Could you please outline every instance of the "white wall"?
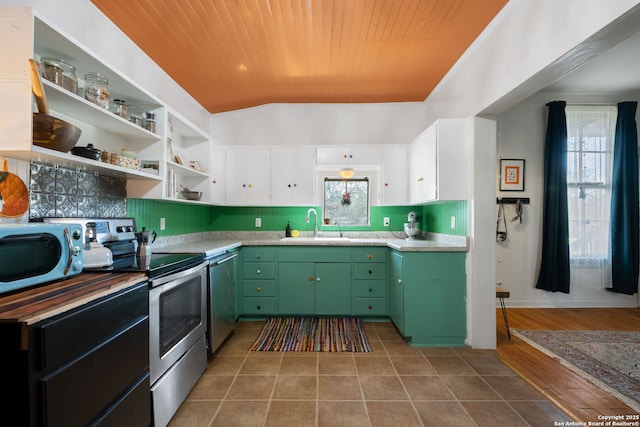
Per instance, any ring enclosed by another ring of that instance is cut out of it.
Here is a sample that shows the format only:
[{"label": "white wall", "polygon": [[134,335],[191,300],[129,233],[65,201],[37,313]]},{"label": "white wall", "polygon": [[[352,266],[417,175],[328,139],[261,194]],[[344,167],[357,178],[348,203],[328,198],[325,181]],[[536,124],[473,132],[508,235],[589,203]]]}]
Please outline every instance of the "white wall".
[{"label": "white wall", "polygon": [[239,145],[340,145],[347,146],[357,144],[406,144],[410,142],[426,128],[426,108],[424,102],[400,102],[396,103],[342,104],[269,104],[256,107],[211,115],[211,132],[214,137],[226,144]]},{"label": "white wall", "polygon": [[428,125],[440,117],[462,118],[482,114],[496,114],[505,110],[534,94],[584,63],[637,32],[640,19],[640,0],[561,0],[513,0],[508,2],[495,18],[426,99]]},{"label": "white wall", "polygon": [[[555,100],[566,100],[569,104],[584,103],[598,104],[640,100],[640,93],[601,95],[572,95],[542,91],[500,115],[498,119],[498,129],[497,158],[510,158],[525,159],[525,192],[500,192],[497,177],[500,171],[496,167],[496,197],[530,197],[531,203],[524,206],[524,220],[522,224],[510,221],[514,214],[513,205],[505,205],[509,239],[504,242],[495,242],[496,250],[496,279],[503,281],[505,287],[511,292],[509,306],[528,307],[637,307],[638,297],[618,294],[609,292],[583,278],[572,275],[571,290],[570,294],[556,293],[535,289],[540,260],[541,240],[544,157],[544,144],[546,128],[546,103]],[[635,120],[640,124],[640,110]]]}]

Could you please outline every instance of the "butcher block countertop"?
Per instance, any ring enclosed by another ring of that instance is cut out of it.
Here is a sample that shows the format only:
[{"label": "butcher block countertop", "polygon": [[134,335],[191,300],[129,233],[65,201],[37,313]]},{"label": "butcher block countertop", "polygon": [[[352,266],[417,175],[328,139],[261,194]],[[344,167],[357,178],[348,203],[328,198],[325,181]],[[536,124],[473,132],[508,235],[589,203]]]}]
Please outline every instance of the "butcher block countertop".
[{"label": "butcher block countertop", "polygon": [[17,323],[32,324],[80,306],[102,297],[109,295],[147,280],[146,274],[142,273],[83,273],[65,280],[0,297],[0,323]]}]

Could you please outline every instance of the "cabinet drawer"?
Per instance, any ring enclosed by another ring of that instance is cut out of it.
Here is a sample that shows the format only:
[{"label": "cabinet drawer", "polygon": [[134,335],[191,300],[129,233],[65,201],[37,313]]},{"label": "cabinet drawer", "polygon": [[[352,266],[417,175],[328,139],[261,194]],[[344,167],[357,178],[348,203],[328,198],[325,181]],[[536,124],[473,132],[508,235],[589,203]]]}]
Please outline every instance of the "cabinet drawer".
[{"label": "cabinet drawer", "polygon": [[88,425],[107,409],[113,402],[115,397],[119,397],[135,383],[148,368],[149,360],[149,328],[148,317],[144,319],[82,357],[42,378],[40,382],[43,400],[42,404],[46,422],[43,424],[50,426],[79,426]]},{"label": "cabinet drawer", "polygon": [[244,279],[276,279],[276,264],[273,262],[248,262],[243,265]]},{"label": "cabinet drawer", "polygon": [[262,261],[275,261],[276,257],[276,252],[275,248],[269,247],[242,247],[243,258],[245,262]]},{"label": "cabinet drawer", "polygon": [[382,297],[386,297],[386,281],[382,280],[355,280],[354,283],[354,297],[373,297],[377,298]]},{"label": "cabinet drawer", "polygon": [[387,302],[386,298],[354,298],[354,315],[387,315]]},{"label": "cabinet drawer", "polygon": [[106,426],[147,426],[151,425],[151,403],[149,374],[145,373],[140,379],[124,396],[108,409],[104,415],[94,424],[99,427]]},{"label": "cabinet drawer", "polygon": [[363,279],[386,280],[386,264],[378,263],[354,263],[354,279]]},{"label": "cabinet drawer", "polygon": [[249,297],[259,297],[263,296],[274,297],[275,295],[275,280],[245,280],[243,287],[243,295]]},{"label": "cabinet drawer", "polygon": [[146,282],[81,307],[73,311],[36,324],[32,335],[37,342],[30,347],[44,349],[39,357],[35,358],[33,368],[37,371],[44,371],[63,364],[96,346],[116,334],[129,325],[148,316],[148,286]]},{"label": "cabinet drawer", "polygon": [[326,263],[331,262],[351,262],[351,248],[334,246],[330,247],[324,247],[310,246],[308,247],[281,247],[278,252],[278,262],[293,262],[295,263],[302,262]]},{"label": "cabinet drawer", "polygon": [[370,247],[366,248],[353,248],[353,262],[363,262],[382,263],[386,262],[387,253],[388,251],[386,247]]},{"label": "cabinet drawer", "polygon": [[276,314],[276,299],[271,297],[244,297],[244,314]]}]

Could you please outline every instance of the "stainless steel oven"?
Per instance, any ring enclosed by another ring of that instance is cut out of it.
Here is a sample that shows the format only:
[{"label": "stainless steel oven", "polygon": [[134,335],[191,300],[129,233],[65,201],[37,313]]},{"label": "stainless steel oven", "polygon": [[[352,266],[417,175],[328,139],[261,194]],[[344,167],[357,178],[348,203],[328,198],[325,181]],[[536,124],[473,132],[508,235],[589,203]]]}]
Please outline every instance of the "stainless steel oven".
[{"label": "stainless steel oven", "polygon": [[150,344],[150,375],[154,422],[154,426],[166,426],[206,368],[207,362],[205,335],[207,316],[206,300],[207,296],[207,262],[201,262],[193,266],[183,270],[158,277],[150,277],[149,304]]}]

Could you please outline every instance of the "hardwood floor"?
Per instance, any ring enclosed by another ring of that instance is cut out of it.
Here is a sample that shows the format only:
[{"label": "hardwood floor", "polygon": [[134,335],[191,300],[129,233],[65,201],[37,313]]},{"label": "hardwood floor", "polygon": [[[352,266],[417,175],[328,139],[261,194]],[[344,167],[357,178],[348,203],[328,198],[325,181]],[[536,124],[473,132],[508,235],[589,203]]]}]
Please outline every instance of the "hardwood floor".
[{"label": "hardwood floor", "polygon": [[[598,416],[636,414],[636,411],[534,348],[512,335],[509,342],[501,311],[498,307],[496,316],[497,320],[497,356],[511,367],[567,413],[576,421],[599,421]],[[507,304],[508,320],[511,329],[568,330],[640,330],[640,308],[604,309],[556,309],[510,308]]]}]

